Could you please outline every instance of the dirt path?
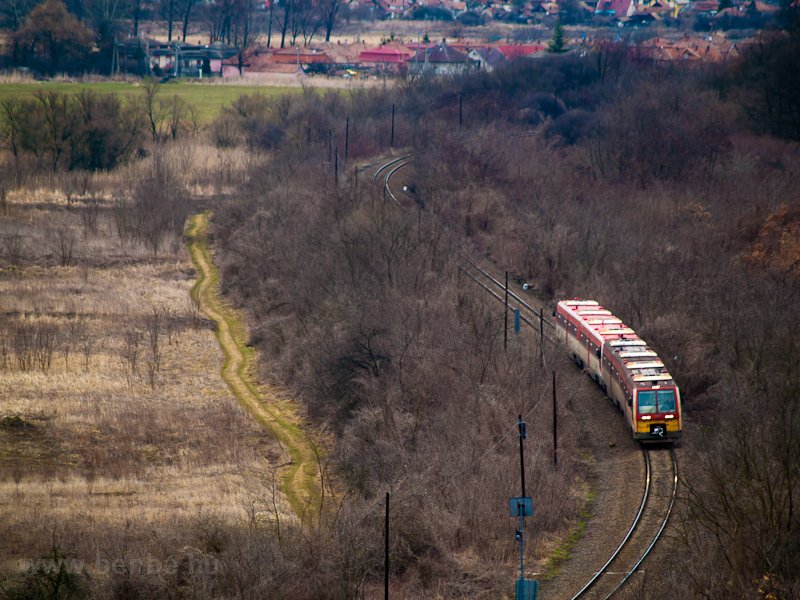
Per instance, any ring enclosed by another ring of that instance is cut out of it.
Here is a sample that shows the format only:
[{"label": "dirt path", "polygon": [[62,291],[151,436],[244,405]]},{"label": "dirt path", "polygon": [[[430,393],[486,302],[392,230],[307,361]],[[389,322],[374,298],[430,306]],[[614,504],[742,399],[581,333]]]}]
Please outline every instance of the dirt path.
[{"label": "dirt path", "polygon": [[221,375],[236,397],[265,428],[282,444],[290,459],[281,476],[281,488],[294,512],[302,519],[317,513],[321,494],[319,482],[318,455],[321,449],[315,446],[301,427],[302,421],[296,409],[289,400],[270,388],[255,385],[252,374],[255,369],[257,355],[254,349],[247,346],[247,334],[243,319],[221,299],[217,291],[219,276],[213,262],[207,240],[208,212],[191,216],[187,232],[189,250],[197,272],[197,281],[192,290],[192,296],[206,315],[216,323],[216,336],[225,356]]}]

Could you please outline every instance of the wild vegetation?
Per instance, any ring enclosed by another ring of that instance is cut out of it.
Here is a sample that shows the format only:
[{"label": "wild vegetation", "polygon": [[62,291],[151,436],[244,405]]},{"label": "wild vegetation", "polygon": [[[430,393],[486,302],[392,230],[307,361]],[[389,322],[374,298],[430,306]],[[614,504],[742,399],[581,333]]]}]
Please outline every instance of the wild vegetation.
[{"label": "wild vegetation", "polygon": [[[359,598],[380,587],[383,493],[392,493],[392,587],[397,598],[503,597],[514,575],[516,548],[505,502],[518,491],[517,415],[529,421],[527,477],[537,511],[526,551],[536,570],[543,569],[590,510],[581,435],[589,433],[570,413],[582,380],[549,345],[542,367],[530,337],[512,336],[504,351],[502,313],[459,269],[465,254],[486,256],[532,286],[543,303],[565,296],[591,296],[611,307],[656,347],[682,386],[686,412],[682,497],[668,563],[642,597],[792,597],[800,594],[797,511],[800,362],[795,305],[800,293],[800,219],[797,88],[775,82],[798,82],[798,29],[791,27],[736,63],[706,70],[641,64],[612,44],[589,57],[555,56],[461,79],[416,79],[403,89],[239,99],[206,132],[217,148],[202,156],[179,139],[141,134],[147,155],[105,174],[69,173],[67,159],[52,166],[52,151],[9,154],[2,236],[3,340],[4,397],[17,397],[2,422],[4,506],[2,525],[14,541],[7,559],[48,557],[24,570],[3,567],[2,594],[14,599],[58,582],[75,597]],[[319,455],[320,474],[335,491],[318,498],[319,519],[294,520],[282,509],[272,465],[259,466],[262,455],[279,456],[235,408],[209,401],[208,354],[181,350],[188,336],[209,339],[187,302],[188,280],[167,284],[186,269],[180,242],[183,219],[201,206],[213,208],[212,235],[225,296],[249,314],[250,345],[261,352],[260,376],[299,397],[327,446]],[[187,473],[219,468],[233,498],[222,508],[205,497],[176,508],[167,499],[190,486],[174,472],[174,448],[188,448]],[[386,201],[370,184],[366,165],[401,150],[414,156],[408,209]],[[549,386],[556,369],[561,402],[558,468],[551,463]],[[174,313],[133,296],[130,271],[152,273],[150,294],[184,308]],[[30,193],[45,187],[62,189],[58,203]],[[22,180],[24,161],[34,161],[40,180]],[[66,285],[50,297],[38,289],[64,277]],[[155,516],[141,508],[150,497],[166,503]],[[101,519],[91,508],[97,496],[111,503]],[[199,380],[180,375],[178,365],[191,365]],[[108,387],[97,396],[85,390],[98,380]],[[109,323],[137,323],[111,335]],[[146,569],[148,558],[163,568],[155,575]],[[103,566],[119,558],[120,572]],[[74,372],[85,387],[71,388]],[[198,395],[178,393],[185,384]]]},{"label": "wild vegetation", "polygon": [[[505,562],[510,545],[492,507],[513,488],[514,444],[494,445],[547,381],[531,359],[531,348],[502,352],[502,322],[458,273],[463,250],[487,255],[533,285],[543,299],[588,295],[612,307],[658,349],[682,385],[689,425],[684,443],[689,461],[672,567],[660,572],[665,582],[646,596],[730,598],[746,591],[765,597],[789,597],[798,594],[797,511],[793,509],[800,481],[797,475],[800,391],[795,303],[798,296],[798,136],[789,124],[798,117],[796,86],[778,88],[772,83],[796,81],[797,30],[764,41],[760,53],[714,70],[643,66],[611,47],[590,59],[557,58],[463,79],[417,81],[399,98],[374,92],[270,102],[225,114],[216,125],[219,143],[239,142],[270,150],[268,166],[252,173],[246,196],[218,212],[216,232],[227,261],[222,277],[234,298],[249,308],[254,323],[253,342],[265,352],[265,372],[295,388],[315,418],[336,433],[335,456],[348,497],[375,501],[384,488],[413,499],[415,521],[397,523],[397,541],[414,549],[395,564],[407,596],[435,595],[442,579],[473,579],[466,594],[491,589],[492,581],[480,583],[477,566]],[[414,154],[413,193],[419,209],[404,211],[378,197],[352,167],[391,141],[391,103],[396,103],[395,143]],[[546,537],[580,502],[547,503],[550,493],[578,500],[571,487],[575,464],[540,470],[545,447],[534,448],[538,530]],[[349,116],[347,179],[334,183],[334,156],[341,156]],[[547,555],[540,539],[532,552]],[[431,562],[443,569],[430,577]],[[534,411],[534,423],[547,417]]]}]

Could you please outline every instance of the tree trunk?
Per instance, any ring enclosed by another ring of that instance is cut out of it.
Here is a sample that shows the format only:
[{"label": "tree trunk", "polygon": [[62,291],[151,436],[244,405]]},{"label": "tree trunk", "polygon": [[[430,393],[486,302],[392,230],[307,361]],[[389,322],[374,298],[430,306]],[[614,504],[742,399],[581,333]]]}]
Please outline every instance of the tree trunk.
[{"label": "tree trunk", "polygon": [[267,48],[270,48],[273,20],[273,14],[274,0],[270,0],[269,17],[268,27]]},{"label": "tree trunk", "polygon": [[140,16],[141,10],[141,0],[137,0],[134,2],[133,13],[133,37],[138,39],[139,27]]},{"label": "tree trunk", "polygon": [[192,8],[193,8],[194,0],[186,0],[186,6],[185,11],[183,15],[182,38],[183,41],[186,42],[187,34],[190,21],[190,17]]}]

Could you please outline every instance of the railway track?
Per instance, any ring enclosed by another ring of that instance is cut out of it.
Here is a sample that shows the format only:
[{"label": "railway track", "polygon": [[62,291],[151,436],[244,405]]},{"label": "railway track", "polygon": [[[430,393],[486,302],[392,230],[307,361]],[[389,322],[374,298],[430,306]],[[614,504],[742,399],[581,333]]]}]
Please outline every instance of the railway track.
[{"label": "railway track", "polygon": [[402,204],[397,197],[392,191],[390,185],[390,180],[399,170],[408,165],[411,161],[411,155],[405,155],[394,159],[380,166],[373,175],[372,181],[375,185],[379,179],[383,179],[381,186],[384,199],[389,198],[399,206],[403,208]]},{"label": "railway track", "polygon": [[[638,511],[626,534],[606,562],[594,572],[580,590],[572,596],[570,600],[608,599],[614,597],[636,575],[664,532],[672,512],[677,493],[678,481],[678,465],[674,450],[670,448],[654,449],[642,448],[644,471],[644,487]],[[503,304],[508,302],[508,310],[520,310],[520,320],[546,339],[555,342],[555,323],[544,315],[544,307],[537,309],[526,299],[511,289],[496,275],[469,256],[464,256],[460,270],[469,278]],[[404,208],[390,188],[390,178],[410,162],[410,155],[405,155],[382,165],[372,177],[375,184],[382,175],[382,187],[384,198],[391,198],[399,207]]]},{"label": "railway track", "polygon": [[640,569],[643,563],[653,549],[663,533],[671,515],[677,493],[678,479],[678,463],[673,449],[642,449],[645,468],[645,485],[639,510],[631,526],[621,542],[609,558],[577,593],[573,596],[571,600],[609,599],[622,589]]}]

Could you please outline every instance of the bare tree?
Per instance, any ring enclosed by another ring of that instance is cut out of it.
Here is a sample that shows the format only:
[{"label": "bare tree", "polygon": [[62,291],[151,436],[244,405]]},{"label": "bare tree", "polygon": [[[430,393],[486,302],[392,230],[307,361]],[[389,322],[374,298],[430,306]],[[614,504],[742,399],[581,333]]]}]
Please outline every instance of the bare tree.
[{"label": "bare tree", "polygon": [[142,6],[143,0],[132,0],[131,5],[132,36],[132,37],[137,38],[139,37],[139,26],[142,15]]},{"label": "bare tree", "polygon": [[0,236],[0,241],[6,259],[11,266],[18,266],[21,264],[25,250],[24,239],[19,226],[13,226],[7,232]]},{"label": "bare tree", "polygon": [[319,8],[324,26],[325,30],[325,41],[329,42],[341,5],[341,0],[322,0],[319,4]]},{"label": "bare tree", "polygon": [[0,113],[3,117],[0,121],[0,131],[4,144],[15,158],[19,156],[24,147],[24,136],[23,132],[25,128],[23,122],[27,115],[27,111],[24,104],[21,100],[13,98],[4,98],[0,103]]},{"label": "bare tree", "polygon": [[311,0],[294,0],[294,8],[292,12],[291,27],[292,45],[296,44],[298,37],[302,37],[304,46],[310,44],[313,38],[323,25],[317,4]]},{"label": "bare tree", "polygon": [[11,342],[18,368],[22,371],[29,371],[37,368],[42,371],[47,372],[51,366],[53,354],[56,348],[59,334],[59,329],[55,324],[42,321],[19,321],[12,329]]},{"label": "bare tree", "polygon": [[83,208],[80,213],[83,226],[84,237],[88,237],[89,233],[93,235],[97,233],[98,217],[100,213],[100,202],[94,197],[87,199]]},{"label": "bare tree", "polygon": [[187,131],[196,132],[198,128],[197,116],[193,106],[179,96],[174,95],[170,101],[165,102],[165,107],[167,112],[166,119],[170,139],[176,140],[182,134]]},{"label": "bare tree", "polygon": [[62,331],[61,338],[61,345],[66,369],[69,370],[69,357],[73,349],[78,347],[82,338],[85,333],[85,326],[83,318],[73,318],[69,319],[66,328]]},{"label": "bare tree", "polygon": [[72,229],[66,226],[61,226],[50,230],[48,237],[52,251],[58,256],[59,264],[63,267],[69,266],[73,260],[73,253],[76,240]]},{"label": "bare tree", "polygon": [[160,85],[155,79],[146,79],[142,85],[142,94],[141,98],[142,108],[149,131],[153,141],[160,141],[162,138],[162,129],[163,123],[166,118],[166,111],[159,97]]},{"label": "bare tree", "polygon": [[174,26],[177,9],[176,4],[178,0],[161,0],[159,6],[159,13],[167,26],[167,31],[168,41],[172,41],[173,30]]},{"label": "bare tree", "polygon": [[160,150],[155,152],[146,177],[141,178],[134,187],[132,202],[118,208],[120,214],[118,219],[120,226],[129,228],[130,234],[145,243],[155,255],[159,252],[166,236],[171,233],[177,238],[181,236],[185,222],[189,212],[189,198],[180,174],[172,165],[168,155],[165,151]]},{"label": "bare tree", "polygon": [[134,324],[129,324],[123,336],[122,357],[125,374],[129,387],[131,384],[131,379],[138,374],[140,347],[142,340],[142,334]]},{"label": "bare tree", "polygon": [[71,109],[69,99],[67,95],[52,91],[48,92],[40,91],[35,94],[36,103],[41,116],[42,132],[42,143],[44,152],[49,155],[51,166],[54,172],[58,169],[60,162],[69,148],[69,141],[77,129],[77,112]]},{"label": "bare tree", "polygon": [[197,1],[198,0],[178,0],[178,8],[182,23],[182,39],[185,43],[187,37],[193,9]]}]

